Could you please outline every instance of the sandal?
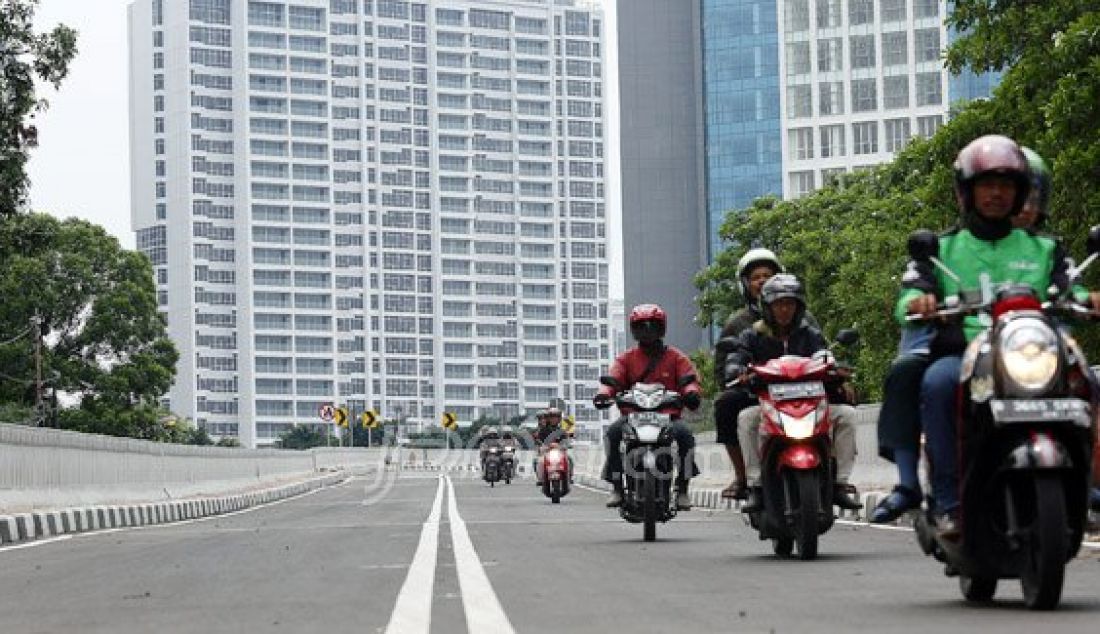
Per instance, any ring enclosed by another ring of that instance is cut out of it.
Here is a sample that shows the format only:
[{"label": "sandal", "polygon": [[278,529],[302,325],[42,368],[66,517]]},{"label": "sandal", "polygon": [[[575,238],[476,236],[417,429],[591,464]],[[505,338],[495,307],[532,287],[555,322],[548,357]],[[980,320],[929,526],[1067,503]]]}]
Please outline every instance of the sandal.
[{"label": "sandal", "polygon": [[919,491],[899,485],[894,487],[893,491],[878,503],[869,518],[869,522],[875,524],[883,524],[893,522],[907,511],[920,507],[922,497]]},{"label": "sandal", "polygon": [[743,500],[747,495],[747,491],[746,486],[738,481],[735,481],[721,491],[721,497],[727,499],[734,499]]}]

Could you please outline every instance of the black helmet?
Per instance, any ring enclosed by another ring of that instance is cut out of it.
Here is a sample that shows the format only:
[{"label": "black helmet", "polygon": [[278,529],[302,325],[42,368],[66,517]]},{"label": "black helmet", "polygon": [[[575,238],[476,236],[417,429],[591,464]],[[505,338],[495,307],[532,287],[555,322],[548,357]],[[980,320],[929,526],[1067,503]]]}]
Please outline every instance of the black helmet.
[{"label": "black helmet", "polygon": [[971,142],[960,151],[954,164],[955,193],[965,217],[974,212],[973,183],[982,177],[995,175],[1005,177],[1013,181],[1017,187],[1011,215],[1018,213],[1023,206],[1028,197],[1031,186],[1031,171],[1025,156],[1016,142],[1007,137],[999,135],[985,135]]},{"label": "black helmet", "polygon": [[806,303],[804,287],[798,278],[790,274],[781,273],[770,278],[763,286],[761,292],[761,309],[765,322],[772,327],[777,326],[771,306],[775,301],[785,298],[796,299],[797,309],[791,324],[796,325],[800,323],[806,311]]}]

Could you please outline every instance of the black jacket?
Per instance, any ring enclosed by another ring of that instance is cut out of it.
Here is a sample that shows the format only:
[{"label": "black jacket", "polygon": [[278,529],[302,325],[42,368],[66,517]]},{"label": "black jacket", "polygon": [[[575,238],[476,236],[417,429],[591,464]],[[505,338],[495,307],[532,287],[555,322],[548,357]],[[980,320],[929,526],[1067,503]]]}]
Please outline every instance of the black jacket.
[{"label": "black jacket", "polygon": [[[720,338],[738,337],[746,330],[753,327],[754,323],[760,320],[762,316],[757,308],[750,304],[740,309],[727,320],[720,334]],[[716,350],[714,368],[717,385],[723,386],[727,380],[725,376],[725,368],[727,364],[727,353]],[[803,317],[803,324],[814,329],[820,330],[818,322],[807,310]]]},{"label": "black jacket", "polygon": [[[820,330],[807,324],[805,320],[785,340],[775,336],[771,329],[764,321],[760,320],[754,323],[752,327],[743,331],[740,335],[736,349],[730,354],[731,360],[746,368],[749,364],[759,365],[784,355],[791,355],[809,357],[822,350],[828,350],[828,344]],[[835,403],[844,403],[848,400],[841,388],[842,381],[828,381],[826,385],[829,401]]]}]

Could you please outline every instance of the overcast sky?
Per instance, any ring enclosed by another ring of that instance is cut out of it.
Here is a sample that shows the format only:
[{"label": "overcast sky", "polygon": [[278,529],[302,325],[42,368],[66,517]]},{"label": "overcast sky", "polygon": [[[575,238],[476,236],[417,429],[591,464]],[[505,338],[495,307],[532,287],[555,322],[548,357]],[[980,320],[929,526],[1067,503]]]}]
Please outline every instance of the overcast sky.
[{"label": "overcast sky", "polygon": [[[129,159],[128,152],[128,75],[126,9],[132,0],[43,0],[35,16],[36,29],[45,32],[60,22],[78,30],[78,52],[59,92],[47,86],[39,95],[50,101],[49,111],[37,117],[40,146],[32,152],[29,168],[32,208],[62,217],[77,216],[103,226],[126,247],[133,248],[136,241],[130,223]],[[619,248],[618,135],[617,45],[615,35],[614,0],[603,0],[608,13],[605,22],[607,60],[604,90],[609,99],[607,126],[610,137],[606,174],[617,180],[608,182],[607,194],[610,222],[611,296],[622,296],[621,258]]]}]

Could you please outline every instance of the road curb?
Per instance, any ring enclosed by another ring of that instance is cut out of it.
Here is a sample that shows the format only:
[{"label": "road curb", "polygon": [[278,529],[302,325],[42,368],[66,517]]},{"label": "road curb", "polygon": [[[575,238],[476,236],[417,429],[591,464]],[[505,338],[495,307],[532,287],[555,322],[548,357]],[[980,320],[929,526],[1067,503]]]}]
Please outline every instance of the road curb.
[{"label": "road curb", "polygon": [[0,515],[0,546],[32,541],[61,535],[117,528],[167,524],[243,510],[255,506],[304,494],[310,491],[334,485],[347,479],[346,473],[336,472],[296,483],[247,493],[207,498],[124,505],[85,507],[6,515]]}]

